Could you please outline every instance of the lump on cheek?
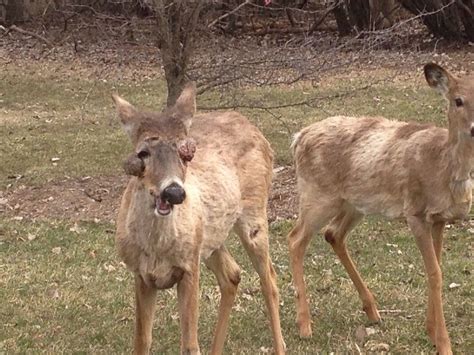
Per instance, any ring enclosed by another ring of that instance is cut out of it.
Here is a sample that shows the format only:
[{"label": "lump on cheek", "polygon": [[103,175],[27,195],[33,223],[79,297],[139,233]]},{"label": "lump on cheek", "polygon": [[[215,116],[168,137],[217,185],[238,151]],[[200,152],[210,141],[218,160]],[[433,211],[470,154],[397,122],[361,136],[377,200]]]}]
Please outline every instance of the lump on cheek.
[{"label": "lump on cheek", "polygon": [[193,159],[196,148],[195,142],[192,140],[186,140],[180,144],[178,149],[181,159],[186,162],[190,161]]},{"label": "lump on cheek", "polygon": [[145,165],[143,161],[134,154],[132,154],[124,161],[123,166],[124,170],[127,175],[140,176],[142,175],[145,169]]}]

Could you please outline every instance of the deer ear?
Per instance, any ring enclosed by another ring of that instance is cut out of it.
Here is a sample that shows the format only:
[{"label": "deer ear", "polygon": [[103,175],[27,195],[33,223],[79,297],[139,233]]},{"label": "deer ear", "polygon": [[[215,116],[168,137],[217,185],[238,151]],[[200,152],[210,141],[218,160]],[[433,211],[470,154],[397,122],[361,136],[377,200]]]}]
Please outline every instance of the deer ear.
[{"label": "deer ear", "polygon": [[178,98],[173,108],[173,109],[186,128],[186,130],[188,133],[191,126],[192,118],[196,111],[196,86],[194,82],[188,82],[185,86],[181,94]]},{"label": "deer ear", "polygon": [[128,102],[116,94],[112,94],[112,97],[115,103],[118,115],[120,119],[123,129],[131,138],[136,124],[137,110]]},{"label": "deer ear", "polygon": [[438,65],[434,63],[429,63],[424,66],[424,72],[426,80],[430,86],[441,94],[446,95],[449,90],[449,83],[454,79],[445,69]]}]

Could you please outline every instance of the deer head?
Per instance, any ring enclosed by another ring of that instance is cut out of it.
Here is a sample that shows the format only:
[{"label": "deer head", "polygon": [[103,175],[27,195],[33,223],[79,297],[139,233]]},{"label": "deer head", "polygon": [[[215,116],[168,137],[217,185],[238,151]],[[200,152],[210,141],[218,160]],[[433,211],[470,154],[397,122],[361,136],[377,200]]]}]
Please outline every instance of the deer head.
[{"label": "deer head", "polygon": [[450,74],[449,72],[438,65],[433,63],[425,64],[424,70],[425,76],[429,86],[433,88],[443,95],[448,100],[448,116],[449,122],[450,138],[457,141],[467,139],[474,142],[474,77],[464,77],[459,79]]},{"label": "deer head", "polygon": [[129,136],[136,150],[124,161],[124,169],[126,173],[137,177],[139,181],[154,199],[153,207],[157,216],[167,216],[172,212],[173,206],[183,203],[186,197],[184,185],[187,164],[192,160],[196,149],[195,142],[188,135],[194,113],[196,109],[195,98],[195,85],[191,83],[186,86],[173,107],[166,109],[160,113],[140,111],[119,96],[113,95],[117,110],[122,126]]}]

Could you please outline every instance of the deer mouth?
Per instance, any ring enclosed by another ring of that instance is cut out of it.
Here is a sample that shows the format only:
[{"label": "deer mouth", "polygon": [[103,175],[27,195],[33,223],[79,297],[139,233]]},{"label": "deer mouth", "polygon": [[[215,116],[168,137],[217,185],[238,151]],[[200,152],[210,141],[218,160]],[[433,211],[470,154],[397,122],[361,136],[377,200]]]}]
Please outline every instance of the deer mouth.
[{"label": "deer mouth", "polygon": [[172,210],[173,206],[170,202],[159,197],[158,196],[155,200],[155,214],[159,215],[160,216],[166,216],[170,214]]}]

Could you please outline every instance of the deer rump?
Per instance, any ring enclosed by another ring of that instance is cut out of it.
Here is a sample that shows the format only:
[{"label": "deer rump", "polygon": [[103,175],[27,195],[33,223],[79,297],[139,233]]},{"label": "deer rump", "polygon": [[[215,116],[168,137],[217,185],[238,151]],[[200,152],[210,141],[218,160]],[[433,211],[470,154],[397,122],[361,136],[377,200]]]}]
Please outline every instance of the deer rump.
[{"label": "deer rump", "polygon": [[451,166],[449,150],[445,149],[448,143],[448,130],[431,125],[393,121],[380,117],[350,117],[336,116],[315,123],[301,130],[295,137],[293,150],[298,179],[300,198],[318,200],[324,205],[338,205],[346,204],[363,214],[380,214],[390,218],[400,218],[410,215],[424,215],[428,221],[439,219],[448,220],[465,217],[470,210],[472,189],[470,180],[464,181],[457,188],[457,193],[449,192],[451,174],[446,174],[446,168]]}]

